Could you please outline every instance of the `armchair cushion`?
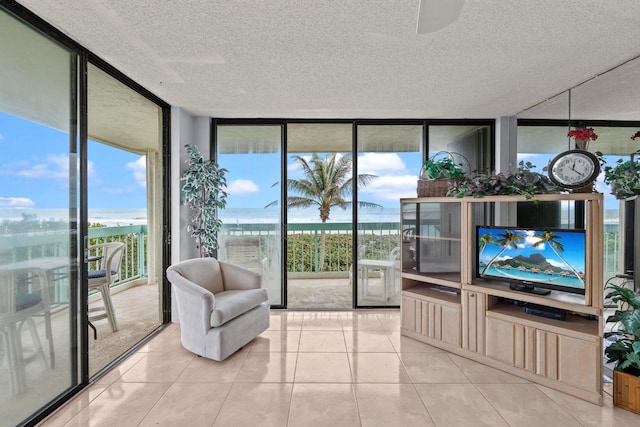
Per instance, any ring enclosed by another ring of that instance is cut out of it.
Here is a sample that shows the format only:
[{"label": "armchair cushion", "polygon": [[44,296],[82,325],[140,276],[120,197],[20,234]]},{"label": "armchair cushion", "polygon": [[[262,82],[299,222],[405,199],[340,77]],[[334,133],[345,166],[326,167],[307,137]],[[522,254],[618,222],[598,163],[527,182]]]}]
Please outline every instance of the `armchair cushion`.
[{"label": "armchair cushion", "polygon": [[262,303],[267,301],[268,297],[266,289],[251,289],[249,290],[237,290],[225,291],[215,294],[215,304],[210,317],[211,326],[216,327],[220,326],[237,317],[249,311]]}]

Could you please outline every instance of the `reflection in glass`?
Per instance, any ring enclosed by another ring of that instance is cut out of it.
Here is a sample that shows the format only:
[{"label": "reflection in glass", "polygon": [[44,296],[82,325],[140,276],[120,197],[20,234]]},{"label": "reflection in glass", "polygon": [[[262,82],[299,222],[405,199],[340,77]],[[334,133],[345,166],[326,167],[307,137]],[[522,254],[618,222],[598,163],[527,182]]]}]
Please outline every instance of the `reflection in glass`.
[{"label": "reflection in glass", "polygon": [[267,289],[271,306],[283,305],[281,279],[281,167],[281,126],[254,126],[218,125],[217,130],[217,161],[224,168],[228,170],[226,174],[228,195],[226,208],[218,213],[224,224],[220,239],[219,259],[243,266],[261,274],[263,282],[262,286]]},{"label": "reflection in glass", "polygon": [[411,263],[415,251],[409,247],[408,237],[401,242],[399,223],[400,219],[399,198],[416,196],[416,186],[422,163],[423,125],[358,125],[358,174],[369,174],[375,177],[369,184],[358,189],[358,202],[374,203],[380,207],[359,207],[357,213],[357,272],[358,306],[400,306],[400,260],[402,255],[403,263]]},{"label": "reflection in glass", "polygon": [[[38,411],[59,395],[75,385],[73,367],[78,358],[73,350],[78,348],[77,337],[73,335],[71,303],[78,296],[70,292],[78,286],[71,246],[76,235],[76,174],[75,135],[71,123],[72,100],[70,95],[73,55],[0,10],[0,26],[3,36],[0,40],[0,75],[0,162],[2,166],[0,176],[0,385],[0,412],[3,425],[16,425]],[[29,47],[31,55],[24,55],[25,45]]]}]

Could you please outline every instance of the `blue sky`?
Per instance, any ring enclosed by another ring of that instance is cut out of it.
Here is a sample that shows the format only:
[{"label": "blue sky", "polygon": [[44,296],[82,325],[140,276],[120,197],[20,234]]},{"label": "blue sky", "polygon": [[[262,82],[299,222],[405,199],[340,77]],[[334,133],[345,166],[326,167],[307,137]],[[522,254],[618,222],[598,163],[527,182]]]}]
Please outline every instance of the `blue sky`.
[{"label": "blue sky", "polygon": [[[63,208],[68,206],[69,141],[67,133],[5,114],[0,112],[0,208]],[[90,140],[88,169],[89,173],[89,208],[144,208],[146,203],[145,160],[143,156],[110,147]]]},{"label": "blue sky", "polygon": [[[559,237],[558,242],[562,244],[565,249],[559,254],[578,271],[584,271],[585,261],[585,237],[583,233],[577,232],[554,231],[555,235]],[[501,260],[507,258],[511,258],[521,255],[527,257],[534,253],[539,253],[543,255],[549,263],[557,267],[566,268],[566,266],[555,254],[548,244],[542,244],[537,247],[532,246],[538,239],[533,238],[534,232],[529,230],[525,233],[519,232],[525,239],[518,245],[517,249],[508,249],[498,258]],[[480,260],[487,263],[503,248],[498,245],[487,245],[483,251]],[[492,234],[499,240],[499,235],[504,233],[503,229],[498,228],[496,229],[482,229],[482,234]]]},{"label": "blue sky", "polygon": [[[0,112],[0,207],[61,208],[68,206],[68,137],[66,133]],[[144,208],[146,204],[145,161],[143,156],[89,141],[89,208]],[[229,196],[228,208],[261,208],[280,197],[280,153],[220,155],[219,161],[228,171],[227,176]],[[402,197],[416,197],[416,180],[421,166],[420,153],[363,153],[358,156],[359,173],[369,173],[378,177],[359,192],[360,200],[376,203],[385,207],[398,208],[398,199]],[[540,172],[553,155],[520,154],[519,159],[527,160],[538,166],[536,170]],[[605,193],[605,208],[617,208],[618,203],[606,190],[601,175],[596,186],[597,190]],[[300,178],[302,174],[290,155],[287,162],[288,178]],[[610,163],[614,163],[618,156],[611,156]]]}]

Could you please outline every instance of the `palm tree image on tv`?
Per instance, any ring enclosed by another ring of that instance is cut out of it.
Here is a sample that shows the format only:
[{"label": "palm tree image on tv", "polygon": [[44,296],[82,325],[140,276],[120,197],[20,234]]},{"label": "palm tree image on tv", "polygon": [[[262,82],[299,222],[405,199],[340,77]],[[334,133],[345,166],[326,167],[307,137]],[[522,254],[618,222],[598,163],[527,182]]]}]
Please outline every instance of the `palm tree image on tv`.
[{"label": "palm tree image on tv", "polygon": [[579,273],[560,253],[564,251],[564,246],[559,241],[562,237],[558,235],[552,231],[541,231],[534,234],[534,238],[536,238],[539,240],[532,246],[537,247],[543,244],[548,244],[560,260],[562,260],[565,264],[573,273],[582,284],[583,286],[585,285],[584,280]]},{"label": "palm tree image on tv", "polygon": [[[352,156],[335,153],[322,159],[317,153],[312,153],[311,160],[301,156],[293,156],[296,163],[301,167],[303,178],[299,179],[288,179],[287,184],[288,194],[296,194],[287,197],[287,208],[305,208],[317,206],[321,222],[325,223],[329,220],[332,207],[345,210],[352,205],[350,198],[353,189],[352,164]],[[322,229],[321,234],[319,260],[319,271],[323,271],[326,251],[326,232]],[[378,176],[370,174],[358,174],[356,182],[359,188],[364,187]],[[380,208],[378,204],[359,200],[358,206],[362,208]]]},{"label": "palm tree image on tv", "polygon": [[488,227],[479,226],[477,232],[477,273],[479,277],[519,282],[570,292],[581,293],[585,288],[585,279],[584,272],[586,256],[585,234],[584,230],[565,230],[523,229],[512,227]]},{"label": "palm tree image on tv", "polygon": [[494,239],[492,235],[483,235],[480,240],[486,242],[482,248],[482,250],[486,248],[487,244],[491,244],[499,246],[502,246],[502,249],[496,254],[493,257],[485,266],[481,274],[483,276],[495,261],[508,249],[513,246],[513,249],[517,249],[519,247],[517,245],[524,240],[523,236],[510,230],[505,230],[502,234],[498,235],[498,239]]}]

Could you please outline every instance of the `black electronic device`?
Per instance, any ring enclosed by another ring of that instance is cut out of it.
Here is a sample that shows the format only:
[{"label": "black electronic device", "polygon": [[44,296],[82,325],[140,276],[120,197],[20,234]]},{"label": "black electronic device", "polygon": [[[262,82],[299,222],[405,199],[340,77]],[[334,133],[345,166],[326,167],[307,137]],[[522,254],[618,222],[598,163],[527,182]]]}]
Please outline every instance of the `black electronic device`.
[{"label": "black electronic device", "polygon": [[563,321],[566,319],[566,311],[561,309],[534,304],[528,303],[525,307],[525,311],[526,313],[551,319]]}]

